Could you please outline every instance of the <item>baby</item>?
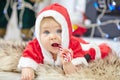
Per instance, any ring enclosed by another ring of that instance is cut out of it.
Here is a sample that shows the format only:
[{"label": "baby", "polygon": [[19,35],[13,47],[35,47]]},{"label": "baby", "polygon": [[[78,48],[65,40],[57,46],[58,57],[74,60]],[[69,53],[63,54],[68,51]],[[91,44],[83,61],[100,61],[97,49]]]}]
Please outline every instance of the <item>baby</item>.
[{"label": "baby", "polygon": [[[85,49],[87,50],[83,50],[81,43],[85,44],[83,45],[88,45],[88,43],[86,43],[80,39],[73,36],[72,35],[72,27],[69,15],[65,7],[62,6],[56,3],[54,3],[49,6],[45,7],[42,11],[41,10],[37,17],[35,26],[36,38],[35,38],[31,41],[28,44],[23,52],[19,62],[18,67],[21,71],[21,80],[30,80],[34,79],[34,73],[39,64],[48,64],[62,67],[63,70],[65,74],[69,74],[77,72],[76,67],[78,66],[76,65],[83,64],[88,65],[87,60],[92,59],[93,59],[93,55],[95,59],[96,52],[98,49],[99,47],[99,49],[98,53],[102,53],[100,50],[99,45],[96,49],[96,47],[90,47]],[[86,55],[90,56],[89,59],[86,58]],[[106,53],[109,53],[109,49],[108,52]]]}]

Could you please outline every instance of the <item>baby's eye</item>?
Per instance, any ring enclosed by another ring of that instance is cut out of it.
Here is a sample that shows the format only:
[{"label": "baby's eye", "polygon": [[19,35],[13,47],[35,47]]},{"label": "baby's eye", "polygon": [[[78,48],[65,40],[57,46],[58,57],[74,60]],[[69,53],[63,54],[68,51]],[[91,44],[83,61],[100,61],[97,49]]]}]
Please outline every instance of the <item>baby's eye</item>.
[{"label": "baby's eye", "polygon": [[62,31],[63,30],[59,29],[58,28],[57,33],[62,33]]},{"label": "baby's eye", "polygon": [[45,34],[49,34],[50,32],[46,30],[47,31],[42,32]]}]

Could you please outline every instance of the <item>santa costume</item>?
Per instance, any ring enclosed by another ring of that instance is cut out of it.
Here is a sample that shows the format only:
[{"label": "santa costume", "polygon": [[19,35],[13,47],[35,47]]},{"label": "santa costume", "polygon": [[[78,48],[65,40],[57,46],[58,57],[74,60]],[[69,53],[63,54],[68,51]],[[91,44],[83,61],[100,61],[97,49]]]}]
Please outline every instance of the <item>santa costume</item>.
[{"label": "santa costume", "polygon": [[[73,58],[71,62],[75,65],[82,64],[88,65],[86,58],[85,59],[86,54],[90,56],[90,59],[101,58],[101,52],[104,52],[102,51],[101,51],[100,47],[95,45],[90,44],[81,39],[77,38],[73,36],[72,35],[72,27],[69,15],[66,9],[62,6],[56,3],[55,3],[51,5],[46,7],[41,11],[40,12],[37,17],[35,25],[36,38],[29,42],[24,51],[23,52],[22,57],[20,59],[18,66],[18,68],[26,67],[30,67],[34,69],[38,68],[37,67],[40,63],[45,64],[58,65],[62,65],[61,61],[59,56],[58,55],[56,61],[54,61],[51,54],[43,47],[41,43],[39,33],[40,35],[40,25],[41,21],[43,18],[44,17],[52,16],[60,25],[61,23],[62,31],[62,42],[61,44],[62,48],[72,49],[73,51]],[[109,47],[105,45],[106,46],[101,46],[103,47],[107,47],[108,51],[103,53],[107,54],[109,51]]]}]

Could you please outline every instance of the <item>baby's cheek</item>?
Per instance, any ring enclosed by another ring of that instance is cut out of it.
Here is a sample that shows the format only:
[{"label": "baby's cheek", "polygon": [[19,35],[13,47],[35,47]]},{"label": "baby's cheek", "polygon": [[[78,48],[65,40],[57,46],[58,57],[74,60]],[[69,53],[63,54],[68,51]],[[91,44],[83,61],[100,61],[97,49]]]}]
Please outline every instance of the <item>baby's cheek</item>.
[{"label": "baby's cheek", "polygon": [[40,41],[43,46],[47,46],[48,44],[48,40],[45,39],[47,38],[41,37]]}]

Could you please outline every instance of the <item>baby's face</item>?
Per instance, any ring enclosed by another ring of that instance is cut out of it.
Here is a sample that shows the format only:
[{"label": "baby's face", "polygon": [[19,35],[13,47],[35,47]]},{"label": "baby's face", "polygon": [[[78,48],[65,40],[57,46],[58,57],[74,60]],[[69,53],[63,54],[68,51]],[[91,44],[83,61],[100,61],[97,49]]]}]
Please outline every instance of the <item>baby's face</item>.
[{"label": "baby's face", "polygon": [[61,36],[62,30],[60,24],[56,22],[53,18],[46,18],[41,21],[41,24],[40,27],[41,25],[40,30],[40,37],[41,43],[45,49],[49,51],[49,52],[53,54],[57,54],[59,51],[59,47],[58,46],[54,46],[54,45],[59,44],[61,44]]}]

